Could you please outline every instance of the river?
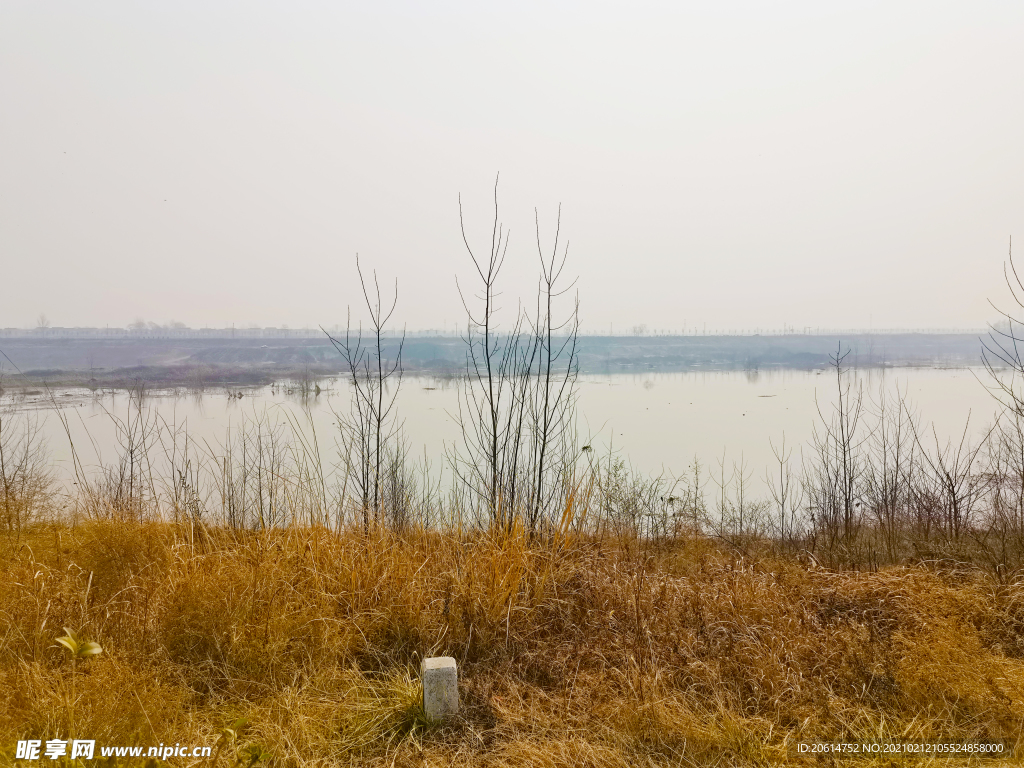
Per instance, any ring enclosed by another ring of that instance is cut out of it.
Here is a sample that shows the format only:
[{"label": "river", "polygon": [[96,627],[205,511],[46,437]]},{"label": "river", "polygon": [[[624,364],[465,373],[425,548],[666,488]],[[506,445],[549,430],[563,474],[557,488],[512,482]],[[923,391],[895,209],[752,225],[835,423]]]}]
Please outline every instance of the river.
[{"label": "river", "polygon": [[[709,372],[585,375],[579,378],[577,411],[580,445],[591,444],[598,457],[614,452],[642,474],[683,474],[696,458],[708,470],[731,473],[742,461],[755,491],[764,490],[763,477],[784,437],[796,462],[807,448],[822,415],[829,417],[836,396],[837,381],[828,371],[780,370],[753,372]],[[171,431],[187,432],[193,444],[215,455],[231,429],[258,418],[290,430],[295,423],[316,436],[323,455],[330,457],[336,444],[338,415],[348,411],[350,388],[344,379],[322,381],[323,390],[318,396],[300,397],[297,387],[286,382],[252,389],[152,390],[145,394],[143,411]],[[965,428],[976,439],[992,424],[999,406],[989,389],[990,379],[984,370],[957,368],[877,368],[849,372],[843,382],[863,394],[865,432],[882,392],[892,398],[898,390],[919,418],[922,440],[929,444],[960,438]],[[115,460],[119,449],[118,423],[127,421],[130,398],[125,390],[52,389],[5,393],[0,405],[37,420],[58,474],[67,483],[72,477],[71,442],[87,470]],[[457,421],[461,384],[456,380],[406,376],[398,394],[396,411],[413,458],[425,457],[437,477],[449,474],[446,457],[461,439]],[[57,411],[64,415],[70,441]]]}]

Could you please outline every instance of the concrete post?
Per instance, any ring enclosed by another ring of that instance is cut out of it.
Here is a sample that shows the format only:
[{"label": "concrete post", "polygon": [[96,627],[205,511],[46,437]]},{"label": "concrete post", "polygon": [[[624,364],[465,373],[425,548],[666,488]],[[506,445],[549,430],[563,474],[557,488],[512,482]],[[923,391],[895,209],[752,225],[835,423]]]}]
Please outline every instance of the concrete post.
[{"label": "concrete post", "polygon": [[428,720],[440,720],[446,715],[458,713],[459,703],[457,683],[457,667],[455,659],[450,657],[424,658],[421,663],[421,675],[423,690],[423,710]]}]

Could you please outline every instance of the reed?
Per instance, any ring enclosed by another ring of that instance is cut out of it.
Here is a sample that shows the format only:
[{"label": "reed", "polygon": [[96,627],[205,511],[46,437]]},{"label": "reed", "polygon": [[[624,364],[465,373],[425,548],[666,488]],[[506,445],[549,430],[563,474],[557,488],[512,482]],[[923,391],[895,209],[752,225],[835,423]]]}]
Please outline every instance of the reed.
[{"label": "reed", "polygon": [[[243,764],[254,754],[276,765],[673,765],[714,761],[754,763],[784,761],[796,741],[889,738],[899,740],[1009,740],[1018,758],[1024,754],[1024,584],[999,585],[980,570],[914,565],[863,573],[826,570],[766,552],[750,557],[701,534],[648,540],[631,534],[532,536],[522,527],[467,531],[409,526],[402,531],[314,526],[241,530],[211,524],[200,543],[185,523],[112,519],[30,525],[19,538],[6,537],[0,565],[0,683],[8,693],[0,707],[0,742],[8,752],[18,738],[66,736],[73,707],[76,733],[114,744],[217,743],[224,729],[242,717],[248,725],[223,754]],[[427,725],[419,711],[415,669],[427,655],[452,655],[462,666],[463,713],[442,727]],[[55,640],[67,626],[101,644],[104,653],[77,667]]]}]

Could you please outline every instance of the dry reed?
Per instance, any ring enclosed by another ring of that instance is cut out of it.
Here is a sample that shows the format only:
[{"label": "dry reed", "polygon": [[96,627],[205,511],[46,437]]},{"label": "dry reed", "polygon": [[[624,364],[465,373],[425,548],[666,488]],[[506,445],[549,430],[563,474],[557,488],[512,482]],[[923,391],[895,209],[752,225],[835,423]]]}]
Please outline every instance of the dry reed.
[{"label": "dry reed", "polygon": [[[743,557],[699,535],[650,542],[630,536],[534,538],[519,529],[497,535],[421,530],[363,532],[305,527],[247,532],[215,527],[199,538],[184,524],[98,520],[71,525],[37,523],[4,540],[0,569],[0,685],[7,693],[0,705],[0,743],[8,760],[16,739],[85,735],[106,744],[224,743],[224,728],[243,717],[248,725],[223,751],[232,760],[280,765],[451,765],[610,766],[774,763],[792,758],[794,743],[815,740],[1008,740],[1017,757],[1024,755],[1024,584],[999,585],[978,571],[899,567],[874,573],[832,572],[769,554]],[[424,723],[414,671],[426,655],[453,655],[460,662],[463,714],[440,727]],[[76,670],[54,642],[64,625],[101,644],[105,652]]]}]

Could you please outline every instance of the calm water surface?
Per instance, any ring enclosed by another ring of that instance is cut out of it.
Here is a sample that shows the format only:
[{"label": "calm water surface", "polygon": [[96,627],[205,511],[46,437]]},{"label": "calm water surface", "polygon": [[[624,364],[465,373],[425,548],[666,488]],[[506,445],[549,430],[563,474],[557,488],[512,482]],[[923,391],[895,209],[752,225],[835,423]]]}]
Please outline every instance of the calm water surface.
[{"label": "calm water surface", "polygon": [[[827,372],[783,370],[767,372],[719,372],[588,375],[580,378],[578,407],[580,439],[602,454],[612,449],[643,474],[682,474],[695,458],[712,470],[723,461],[728,469],[743,459],[757,489],[772,458],[771,440],[778,447],[784,435],[796,458],[806,449],[821,411],[828,414],[835,398],[836,382]],[[319,396],[302,399],[285,385],[233,391],[209,389],[200,394],[177,391],[147,392],[144,409],[152,416],[215,454],[230,430],[257,417],[288,426],[290,418],[316,434],[323,453],[333,453],[337,431],[337,412],[347,412],[350,393],[345,380],[335,380]],[[965,369],[893,369],[851,372],[849,382],[863,391],[867,410],[882,392],[904,392],[930,438],[932,425],[941,441],[961,436],[970,416],[970,433],[978,436],[991,424],[998,409],[984,371]],[[460,440],[454,415],[459,411],[460,384],[428,378],[406,377],[399,392],[398,409],[412,456],[427,458],[435,474],[447,475],[445,452]],[[130,397],[123,391],[94,392],[60,388],[53,393],[83,464],[90,468],[116,460],[119,434],[114,420],[127,418]],[[66,480],[72,472],[68,437],[45,392],[3,397],[3,403],[38,419],[48,441],[54,464]]]}]

